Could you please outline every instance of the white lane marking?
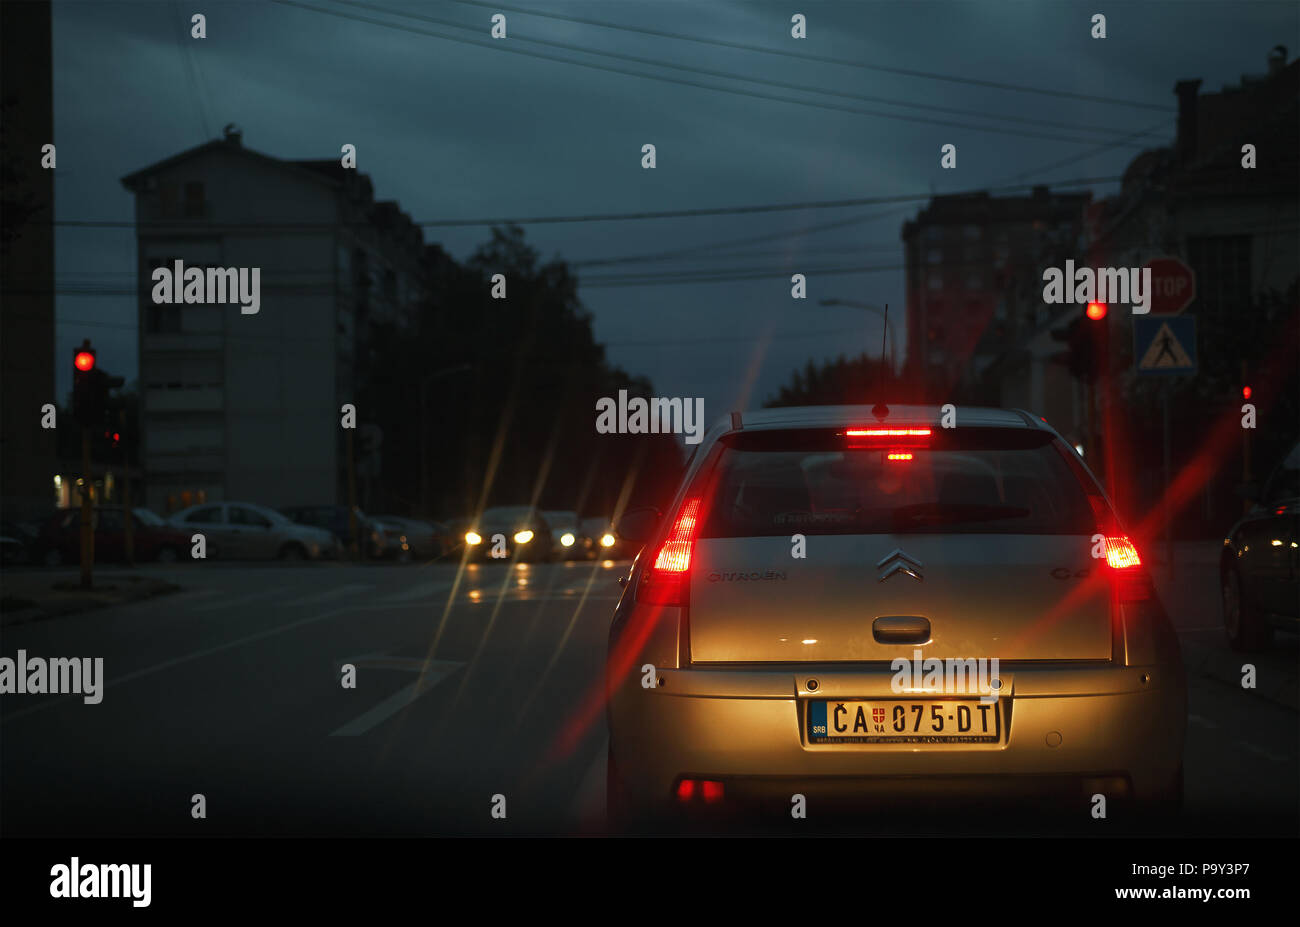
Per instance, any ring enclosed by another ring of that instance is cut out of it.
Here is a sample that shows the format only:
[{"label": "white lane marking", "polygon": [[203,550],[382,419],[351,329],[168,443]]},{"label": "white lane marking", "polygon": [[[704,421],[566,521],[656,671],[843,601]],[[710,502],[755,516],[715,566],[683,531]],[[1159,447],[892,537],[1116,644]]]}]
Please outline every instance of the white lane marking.
[{"label": "white lane marking", "polygon": [[606,823],[606,801],[607,779],[606,770],[608,746],[609,742],[607,736],[602,742],[591,765],[586,772],[570,806],[570,817],[581,826],[605,827]]},{"label": "white lane marking", "polygon": [[374,584],[345,584],[308,596],[280,603],[281,607],[296,607],[304,605],[315,605],[335,599],[342,598],[360,592],[366,591],[374,588]]},{"label": "white lane marking", "polygon": [[208,612],[240,607],[246,604],[275,595],[284,593],[284,589],[271,589],[240,596],[233,599],[216,601],[191,610],[197,612]]},{"label": "white lane marking", "polygon": [[1219,725],[1202,716],[1189,713],[1188,718],[1189,722],[1198,724],[1211,729],[1217,729]]},{"label": "white lane marking", "polygon": [[332,732],[330,736],[360,736],[409,705],[422,694],[463,666],[463,662],[445,661],[430,661],[426,669],[423,660],[409,660],[414,666],[404,666],[386,667],[414,671],[422,674],[416,681],[373,707],[357,718]]},{"label": "white lane marking", "polygon": [[[352,609],[338,608],[264,630],[184,656],[171,659],[103,683],[103,690],[141,678],[249,643],[330,618]],[[16,711],[0,719],[0,725],[45,709],[54,705],[82,699],[81,694],[67,694],[46,700],[27,708]]]}]

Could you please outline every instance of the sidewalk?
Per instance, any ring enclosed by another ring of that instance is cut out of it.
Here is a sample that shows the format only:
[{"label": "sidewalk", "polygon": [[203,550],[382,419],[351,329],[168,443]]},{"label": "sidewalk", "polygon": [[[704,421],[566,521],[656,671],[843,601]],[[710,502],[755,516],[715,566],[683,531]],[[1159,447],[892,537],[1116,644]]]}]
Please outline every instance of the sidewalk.
[{"label": "sidewalk", "polygon": [[116,574],[101,577],[91,590],[80,590],[77,577],[57,576],[38,571],[28,572],[7,571],[0,576],[0,626],[9,626],[137,601],[177,591],[182,587],[170,582],[137,576]]}]

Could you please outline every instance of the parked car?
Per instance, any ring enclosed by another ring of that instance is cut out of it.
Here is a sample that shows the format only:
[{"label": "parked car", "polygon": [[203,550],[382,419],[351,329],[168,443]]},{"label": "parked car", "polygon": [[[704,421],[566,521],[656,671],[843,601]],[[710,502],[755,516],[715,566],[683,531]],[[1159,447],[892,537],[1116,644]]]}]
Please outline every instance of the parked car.
[{"label": "parked car", "polygon": [[1249,512],[1234,524],[1225,540],[1220,562],[1222,612],[1226,633],[1231,646],[1239,650],[1259,649],[1270,645],[1275,629],[1300,631],[1300,443],[1297,443],[1271,474],[1261,489],[1246,487],[1253,504]]},{"label": "parked car", "polygon": [[[552,539],[550,526],[540,512],[527,506],[487,508],[479,518],[473,520],[463,536],[469,548],[468,557],[473,560],[499,560],[546,561],[551,557]],[[492,539],[499,534],[504,539],[500,549],[504,554],[499,558],[492,557],[492,553],[498,546]]]},{"label": "parked car", "polygon": [[426,561],[442,557],[448,549],[449,530],[445,525],[402,516],[381,515],[373,517],[384,524],[391,524],[405,536],[411,559]]},{"label": "parked car", "polygon": [[[141,561],[175,562],[189,554],[189,536],[149,510],[144,508],[133,508],[132,541],[134,559]],[[44,521],[32,543],[33,561],[49,566],[80,563],[81,511],[79,507],[62,509]],[[94,532],[94,561],[99,562],[121,562],[126,559],[124,509],[116,505],[102,505],[92,509],[92,524]]]},{"label": "parked car", "polygon": [[595,542],[583,529],[577,513],[573,511],[553,511],[542,512],[551,530],[553,554],[560,560],[584,560],[598,556]]},{"label": "parked car", "polygon": [[330,533],[322,529],[296,523],[275,510],[254,503],[240,502],[198,504],[172,515],[171,523],[189,533],[202,533],[206,538],[208,557],[222,559],[284,559],[288,560],[319,559],[334,556],[337,551],[336,541]]},{"label": "parked car", "polygon": [[[325,530],[332,534],[338,541],[341,549],[348,550],[351,544],[351,520],[348,507],[343,505],[311,505],[282,507],[279,511],[295,523]],[[380,559],[391,554],[393,547],[380,525],[356,508],[360,538],[366,558]]]},{"label": "parked car", "polygon": [[939,407],[897,406],[878,419],[867,406],[832,406],[751,411],[717,423],[704,437],[668,511],[630,511],[619,521],[623,534],[646,541],[612,619],[607,663],[610,813],[614,821],[702,820],[727,811],[789,815],[792,793],[815,796],[819,807],[874,812],[904,799],[952,802],[962,808],[1055,806],[1084,819],[1094,794],[1105,794],[1113,817],[1174,813],[1181,805],[1188,690],[1178,640],[1140,556],[1093,474],[1057,433],[1029,413],[964,407],[957,428],[942,428]]},{"label": "parked car", "polygon": [[0,522],[0,564],[20,564],[37,562],[35,547],[38,535],[37,529],[31,524],[6,520]]}]

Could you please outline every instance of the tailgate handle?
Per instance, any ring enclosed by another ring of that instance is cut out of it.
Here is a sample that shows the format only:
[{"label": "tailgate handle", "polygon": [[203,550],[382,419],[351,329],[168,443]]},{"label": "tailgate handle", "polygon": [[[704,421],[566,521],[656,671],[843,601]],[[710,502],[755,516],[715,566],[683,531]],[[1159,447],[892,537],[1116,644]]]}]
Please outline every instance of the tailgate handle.
[{"label": "tailgate handle", "polygon": [[919,616],[880,616],[873,621],[873,633],[877,642],[891,644],[927,643],[931,638],[931,625],[927,618]]}]

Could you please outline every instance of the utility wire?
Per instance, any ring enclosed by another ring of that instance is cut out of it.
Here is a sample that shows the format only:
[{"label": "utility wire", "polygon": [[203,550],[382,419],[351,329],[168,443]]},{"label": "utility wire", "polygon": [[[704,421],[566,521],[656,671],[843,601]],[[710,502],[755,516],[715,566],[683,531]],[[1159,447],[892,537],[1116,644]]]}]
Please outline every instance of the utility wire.
[{"label": "utility wire", "polygon": [[480,41],[358,15],[291,0],[270,0],[278,4],[421,35],[547,60],[556,61],[565,64],[737,95],[854,114],[947,126],[982,132],[993,132],[1070,143],[1085,142],[1089,140],[988,126],[954,123],[949,121],[871,111],[831,103],[785,97],[732,87],[725,87],[661,75],[649,74],[529,50],[493,40]]},{"label": "utility wire", "polygon": [[[870,64],[857,60],[815,55],[787,50],[707,38],[645,27],[637,27],[513,6],[476,0],[452,0],[465,5],[517,13],[538,17],[715,46],[774,55],[826,64],[832,64],[922,79],[984,87],[1002,90],[1109,104],[1156,111],[1173,112],[1173,107],[1125,99],[943,74],[932,72]],[[364,6],[368,4],[351,3],[355,6]]]},{"label": "utility wire", "polygon": [[[921,193],[774,204],[618,213],[601,213],[523,217],[500,217],[419,221],[412,224],[425,228],[448,227],[524,225],[607,221],[617,221],[733,215],[918,202],[938,196],[950,196],[1008,193],[1030,189],[1036,184],[1020,183],[985,189],[942,194],[931,191]],[[279,223],[233,223],[227,224],[178,219],[138,222],[127,220],[56,220],[53,225],[63,227],[162,229],[217,231],[236,231],[256,229],[303,230],[351,227],[368,227],[369,223],[307,222]],[[1058,188],[1096,185],[1120,181],[1122,176],[1077,178],[1055,183]]]},{"label": "utility wire", "polygon": [[[667,68],[729,80],[739,81],[807,93],[820,94],[867,102],[966,116],[971,116],[1074,131],[1115,132],[1114,126],[1098,126],[1002,114],[975,112],[967,108],[949,107],[887,98],[768,79],[675,63],[623,53],[605,51],[579,45],[528,36],[511,36],[512,41],[530,43],[655,67]],[[459,29],[480,32],[482,28],[439,18],[351,0],[333,0],[334,3]],[[923,120],[896,114],[872,113],[883,117],[926,122],[991,132],[1006,131],[998,127],[979,127],[945,121]],[[499,44],[474,42],[499,49]]]}]

